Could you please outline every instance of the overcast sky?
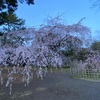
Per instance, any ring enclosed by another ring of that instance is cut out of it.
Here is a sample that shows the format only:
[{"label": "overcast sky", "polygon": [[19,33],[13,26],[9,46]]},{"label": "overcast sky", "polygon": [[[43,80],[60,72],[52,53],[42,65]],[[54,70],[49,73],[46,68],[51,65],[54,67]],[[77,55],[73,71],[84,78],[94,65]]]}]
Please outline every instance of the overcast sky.
[{"label": "overcast sky", "polygon": [[[92,9],[91,7],[93,3],[91,0],[35,0],[35,4],[30,6],[29,6],[25,4],[19,4],[19,6],[16,12],[19,17],[25,19],[26,21],[26,26],[29,27],[33,27],[33,26],[37,27],[45,21],[43,20],[49,16],[54,17],[56,17],[58,13],[62,14],[62,19],[64,19],[65,23],[68,24],[73,24],[78,22],[81,18],[85,17],[87,18],[83,21],[83,25],[87,26],[91,29],[92,33],[92,36],[95,36],[96,33],[95,32],[96,30],[100,30],[100,10]],[[100,36],[99,33],[98,36]]]}]

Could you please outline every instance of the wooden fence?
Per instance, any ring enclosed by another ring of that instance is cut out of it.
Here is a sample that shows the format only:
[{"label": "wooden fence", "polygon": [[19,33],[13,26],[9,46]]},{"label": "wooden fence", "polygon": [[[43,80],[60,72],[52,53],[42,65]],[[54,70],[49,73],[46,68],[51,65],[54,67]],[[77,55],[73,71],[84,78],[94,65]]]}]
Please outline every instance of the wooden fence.
[{"label": "wooden fence", "polygon": [[100,80],[100,69],[80,69],[76,67],[71,67],[70,69],[70,73],[71,77],[75,77],[80,78],[87,79]]}]

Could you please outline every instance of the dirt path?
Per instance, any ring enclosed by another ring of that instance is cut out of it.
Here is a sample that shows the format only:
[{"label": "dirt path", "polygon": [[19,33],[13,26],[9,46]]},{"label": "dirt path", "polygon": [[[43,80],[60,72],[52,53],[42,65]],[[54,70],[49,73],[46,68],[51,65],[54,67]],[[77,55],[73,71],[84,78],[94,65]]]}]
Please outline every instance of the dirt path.
[{"label": "dirt path", "polygon": [[78,79],[76,79],[70,78],[70,76],[68,72],[67,73],[63,72],[54,72],[51,74],[52,73],[48,73],[46,77],[41,81],[42,80],[35,78],[37,79],[35,79],[30,83],[29,87],[26,87],[26,88],[21,84],[14,84],[13,89],[13,94],[10,96],[9,97],[8,89],[3,89],[3,87],[0,87],[0,100],[100,100],[100,82],[91,82]]}]

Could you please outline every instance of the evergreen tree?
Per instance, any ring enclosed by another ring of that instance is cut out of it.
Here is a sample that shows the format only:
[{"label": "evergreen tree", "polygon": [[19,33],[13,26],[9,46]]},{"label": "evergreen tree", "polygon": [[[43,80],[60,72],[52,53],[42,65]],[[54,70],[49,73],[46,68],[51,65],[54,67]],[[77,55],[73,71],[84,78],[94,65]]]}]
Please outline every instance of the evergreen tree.
[{"label": "evergreen tree", "polygon": [[7,33],[8,32],[13,31],[11,30],[15,31],[13,30],[19,30],[24,28],[25,20],[22,19],[17,17],[16,14],[11,13],[7,13],[9,14],[6,14],[6,16],[2,16],[4,15],[0,16],[0,19],[4,19],[3,20],[0,24],[1,25],[3,26],[3,31]]}]

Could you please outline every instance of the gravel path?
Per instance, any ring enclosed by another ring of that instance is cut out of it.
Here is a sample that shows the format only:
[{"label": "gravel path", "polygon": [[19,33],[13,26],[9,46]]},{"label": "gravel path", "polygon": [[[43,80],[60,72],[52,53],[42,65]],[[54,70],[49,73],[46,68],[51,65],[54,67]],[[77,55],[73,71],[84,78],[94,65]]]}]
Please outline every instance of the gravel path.
[{"label": "gravel path", "polygon": [[0,100],[100,100],[100,82],[95,82],[85,81],[83,80],[70,78],[70,76],[68,72],[67,73],[65,72],[54,72],[51,74],[52,73],[48,73],[46,77],[41,81],[41,80],[36,78],[31,82],[29,86],[25,88],[23,85],[24,84],[14,84],[13,87],[13,93],[10,97],[9,93],[9,90],[2,87],[0,87]]}]

